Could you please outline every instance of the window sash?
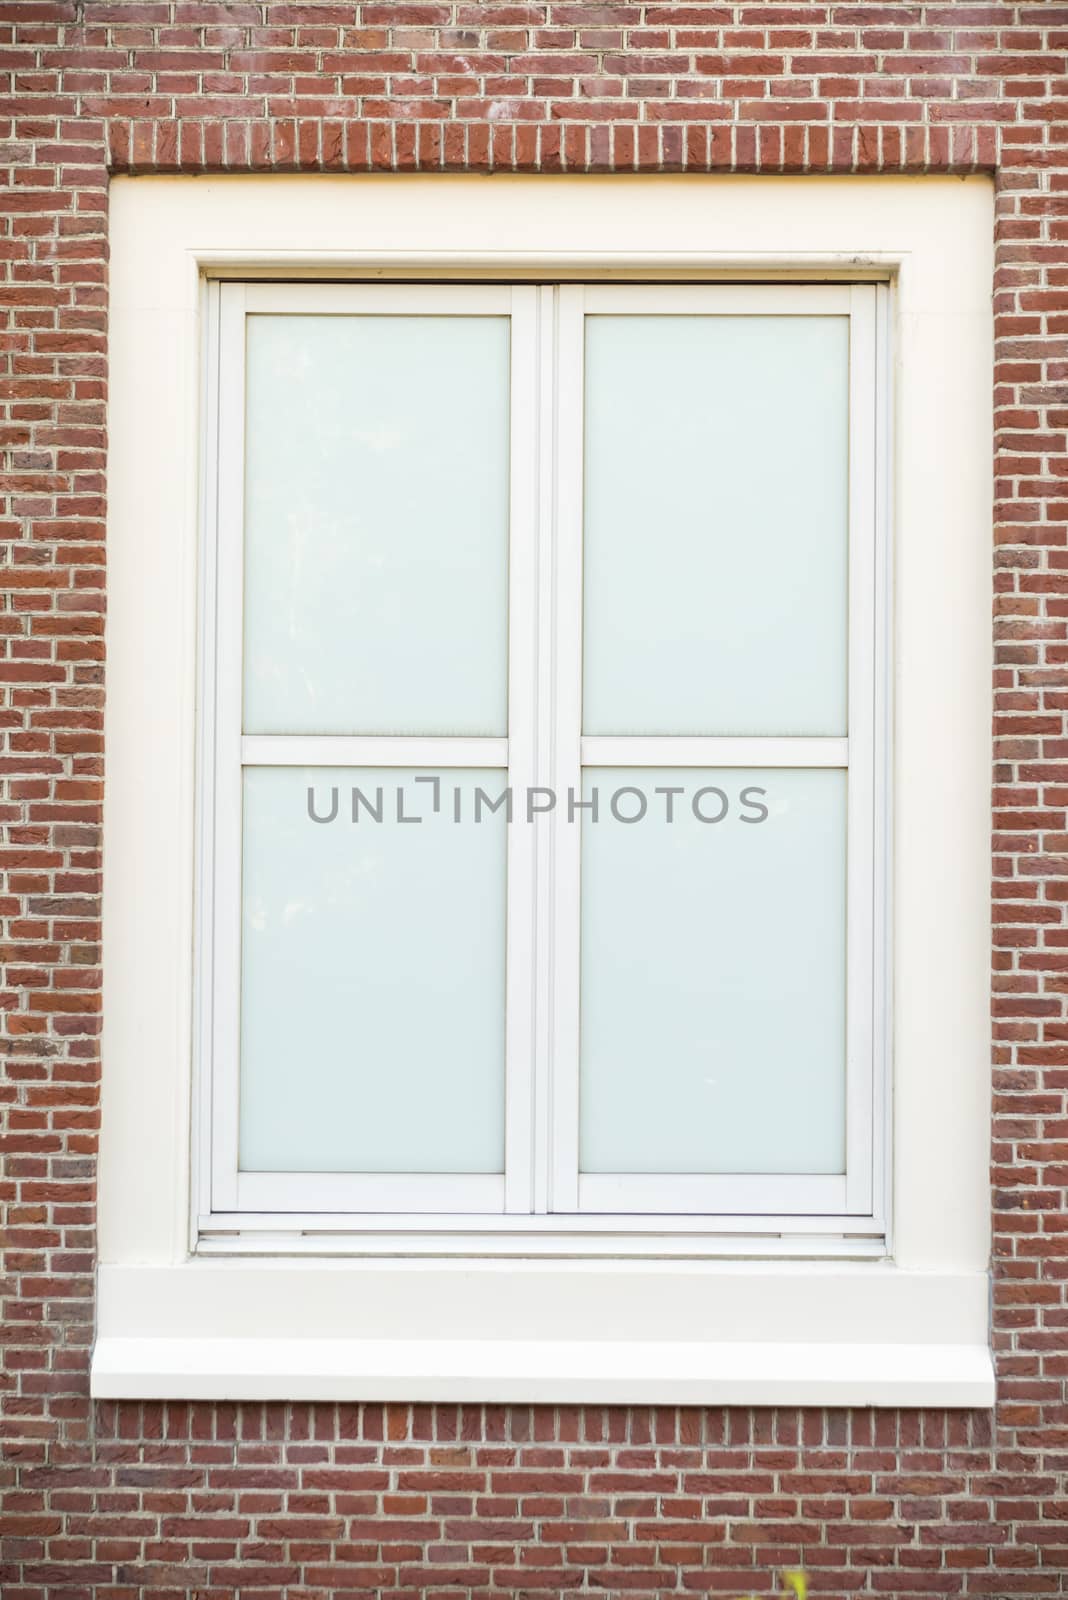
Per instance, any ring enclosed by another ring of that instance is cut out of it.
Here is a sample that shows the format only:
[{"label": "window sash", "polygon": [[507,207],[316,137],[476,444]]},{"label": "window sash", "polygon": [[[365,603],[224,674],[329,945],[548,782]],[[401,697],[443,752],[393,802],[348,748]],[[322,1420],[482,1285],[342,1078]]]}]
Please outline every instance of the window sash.
[{"label": "window sash", "polygon": [[[883,1175],[882,1109],[886,1062],[883,956],[887,860],[886,479],[887,290],[881,285],[659,285],[215,284],[209,289],[206,403],[206,556],[203,582],[199,950],[202,1137],[212,1153],[198,1209],[201,1227],[319,1225],[328,1228],[450,1228],[664,1228],[667,1214],[686,1226],[822,1230],[842,1219],[852,1231],[879,1231]],[[500,767],[516,796],[535,786],[580,790],[583,770],[609,766],[832,766],[848,770],[846,1170],[844,1175],[579,1174],[578,1149],[581,828],[555,813],[508,828],[504,1175],[238,1173],[237,1159],[240,962],[241,768],[263,764],[350,767],[378,766]],[[503,315],[511,317],[511,370],[508,738],[241,735],[241,648],[245,317],[253,313]],[[584,317],[599,312],[648,315],[847,314],[850,321],[848,738],[581,736]]]},{"label": "window sash", "polygon": [[[876,927],[882,916],[875,854],[886,824],[876,816],[876,795],[885,793],[885,771],[876,776],[876,663],[885,653],[884,599],[877,583],[885,564],[876,461],[880,426],[877,324],[885,291],[871,285],[817,287],[567,285],[559,289],[560,399],[557,522],[556,658],[562,691],[558,697],[555,757],[558,786],[580,788],[583,770],[604,765],[773,765],[786,755],[794,765],[839,765],[848,771],[847,853],[846,1173],[841,1179],[792,1175],[730,1176],[580,1174],[578,1145],[580,969],[580,829],[558,827],[552,961],[558,1013],[553,1072],[554,1133],[550,1209],[555,1211],[672,1212],[834,1212],[846,1216],[871,1214],[875,1199],[877,1046],[875,973]],[[659,315],[788,313],[792,315],[848,311],[850,327],[848,739],[820,740],[581,737],[582,624],[584,319],[590,313]]]},{"label": "window sash", "polygon": [[[202,945],[210,937],[213,950],[202,1037],[211,1059],[209,1211],[437,1212],[478,1213],[527,1208],[532,974],[533,841],[525,828],[509,828],[507,848],[505,1106],[505,1174],[325,1174],[241,1172],[238,1165],[240,1032],[242,771],[256,765],[319,765],[360,769],[374,765],[502,768],[511,784],[533,785],[532,696],[534,603],[533,469],[534,291],[530,287],[402,284],[225,284],[212,286],[211,318],[217,330],[217,440],[214,587],[205,600],[215,617],[205,647],[205,683],[215,689],[207,706],[214,733],[204,748],[214,773],[214,807],[206,828],[204,900],[215,912],[201,917]],[[506,316],[511,320],[508,738],[242,735],[242,645],[246,317],[252,314]]]}]

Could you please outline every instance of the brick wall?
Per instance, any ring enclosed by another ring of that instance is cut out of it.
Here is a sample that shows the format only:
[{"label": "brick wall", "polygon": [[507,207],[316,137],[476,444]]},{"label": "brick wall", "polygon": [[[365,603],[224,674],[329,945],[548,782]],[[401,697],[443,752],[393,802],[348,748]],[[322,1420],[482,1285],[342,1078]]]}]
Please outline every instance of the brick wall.
[{"label": "brick wall", "polygon": [[[838,3],[564,0],[274,4],[0,0],[0,133],[4,183],[0,243],[0,444],[4,450],[3,793],[3,1154],[2,1592],[5,1600],[128,1600],[137,1594],[265,1597],[382,1594],[779,1593],[778,1569],[804,1562],[816,1596],[1068,1595],[1068,1209],[1068,735],[1068,459],[1068,4]],[[411,169],[996,171],[999,185],[997,279],[997,704],[995,884],[995,1331],[1001,1399],[994,1413],[663,1411],[350,1406],[90,1405],[94,1154],[97,1123],[108,173],[116,170]]]}]

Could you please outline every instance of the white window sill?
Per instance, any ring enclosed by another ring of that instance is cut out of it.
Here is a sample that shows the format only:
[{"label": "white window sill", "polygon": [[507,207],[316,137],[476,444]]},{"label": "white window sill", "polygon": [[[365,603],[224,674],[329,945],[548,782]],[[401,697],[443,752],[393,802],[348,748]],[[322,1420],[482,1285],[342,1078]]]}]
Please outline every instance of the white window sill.
[{"label": "white window sill", "polygon": [[986,1340],[986,1274],[906,1271],[887,1263],[560,1262],[290,1261],[190,1261],[170,1267],[101,1267],[99,1291],[100,1323],[90,1377],[94,1397],[131,1399],[480,1401],[487,1402],[988,1407],[994,1402],[994,1372]]},{"label": "white window sill", "polygon": [[102,1398],[311,1401],[365,1400],[633,1404],[989,1407],[994,1402],[994,1377],[989,1350],[979,1345],[726,1344],[678,1342],[568,1341],[253,1339],[103,1338],[97,1342],[92,1365],[92,1392]]}]

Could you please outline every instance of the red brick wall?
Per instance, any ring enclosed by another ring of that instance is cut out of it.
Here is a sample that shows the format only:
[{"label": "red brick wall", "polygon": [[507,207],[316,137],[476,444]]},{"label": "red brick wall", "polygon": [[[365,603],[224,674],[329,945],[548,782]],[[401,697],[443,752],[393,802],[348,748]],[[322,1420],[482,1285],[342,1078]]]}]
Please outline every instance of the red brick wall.
[{"label": "red brick wall", "polygon": [[[279,4],[0,0],[0,131],[4,164],[0,272],[0,443],[4,449],[3,770],[3,1157],[2,1591],[5,1600],[128,1600],[139,1593],[308,1597],[368,1590],[402,1594],[776,1593],[779,1566],[804,1562],[816,1596],[1038,1596],[1068,1594],[1068,1209],[1068,735],[1068,549],[1068,4],[834,3],[566,0]],[[996,1342],[1001,1394],[996,1414],[765,1412],[88,1404],[99,1011],[99,927],[108,172],[118,170],[436,169],[997,171],[997,829],[994,856]]]}]

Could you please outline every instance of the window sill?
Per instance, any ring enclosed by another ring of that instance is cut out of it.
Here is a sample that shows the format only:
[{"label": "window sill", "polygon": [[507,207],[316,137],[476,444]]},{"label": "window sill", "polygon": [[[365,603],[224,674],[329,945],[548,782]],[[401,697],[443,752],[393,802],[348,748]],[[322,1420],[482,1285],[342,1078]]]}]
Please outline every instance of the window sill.
[{"label": "window sill", "polygon": [[245,1339],[103,1338],[97,1342],[92,1364],[92,1393],[102,1398],[311,1401],[363,1400],[629,1404],[990,1407],[994,1401],[994,1376],[989,1350],[977,1345],[716,1344],[691,1342],[428,1340],[370,1341],[314,1338],[293,1340],[254,1337]]},{"label": "window sill", "polygon": [[[681,1404],[989,1407],[994,1402],[994,1372],[986,1338],[986,1274],[905,1271],[888,1263],[557,1262],[494,1263],[469,1259],[453,1263],[417,1261],[192,1261],[168,1267],[101,1267],[99,1333],[92,1361],[91,1388],[95,1397],[132,1399],[477,1401],[495,1403]],[[436,1336],[418,1337],[430,1323]]]}]

